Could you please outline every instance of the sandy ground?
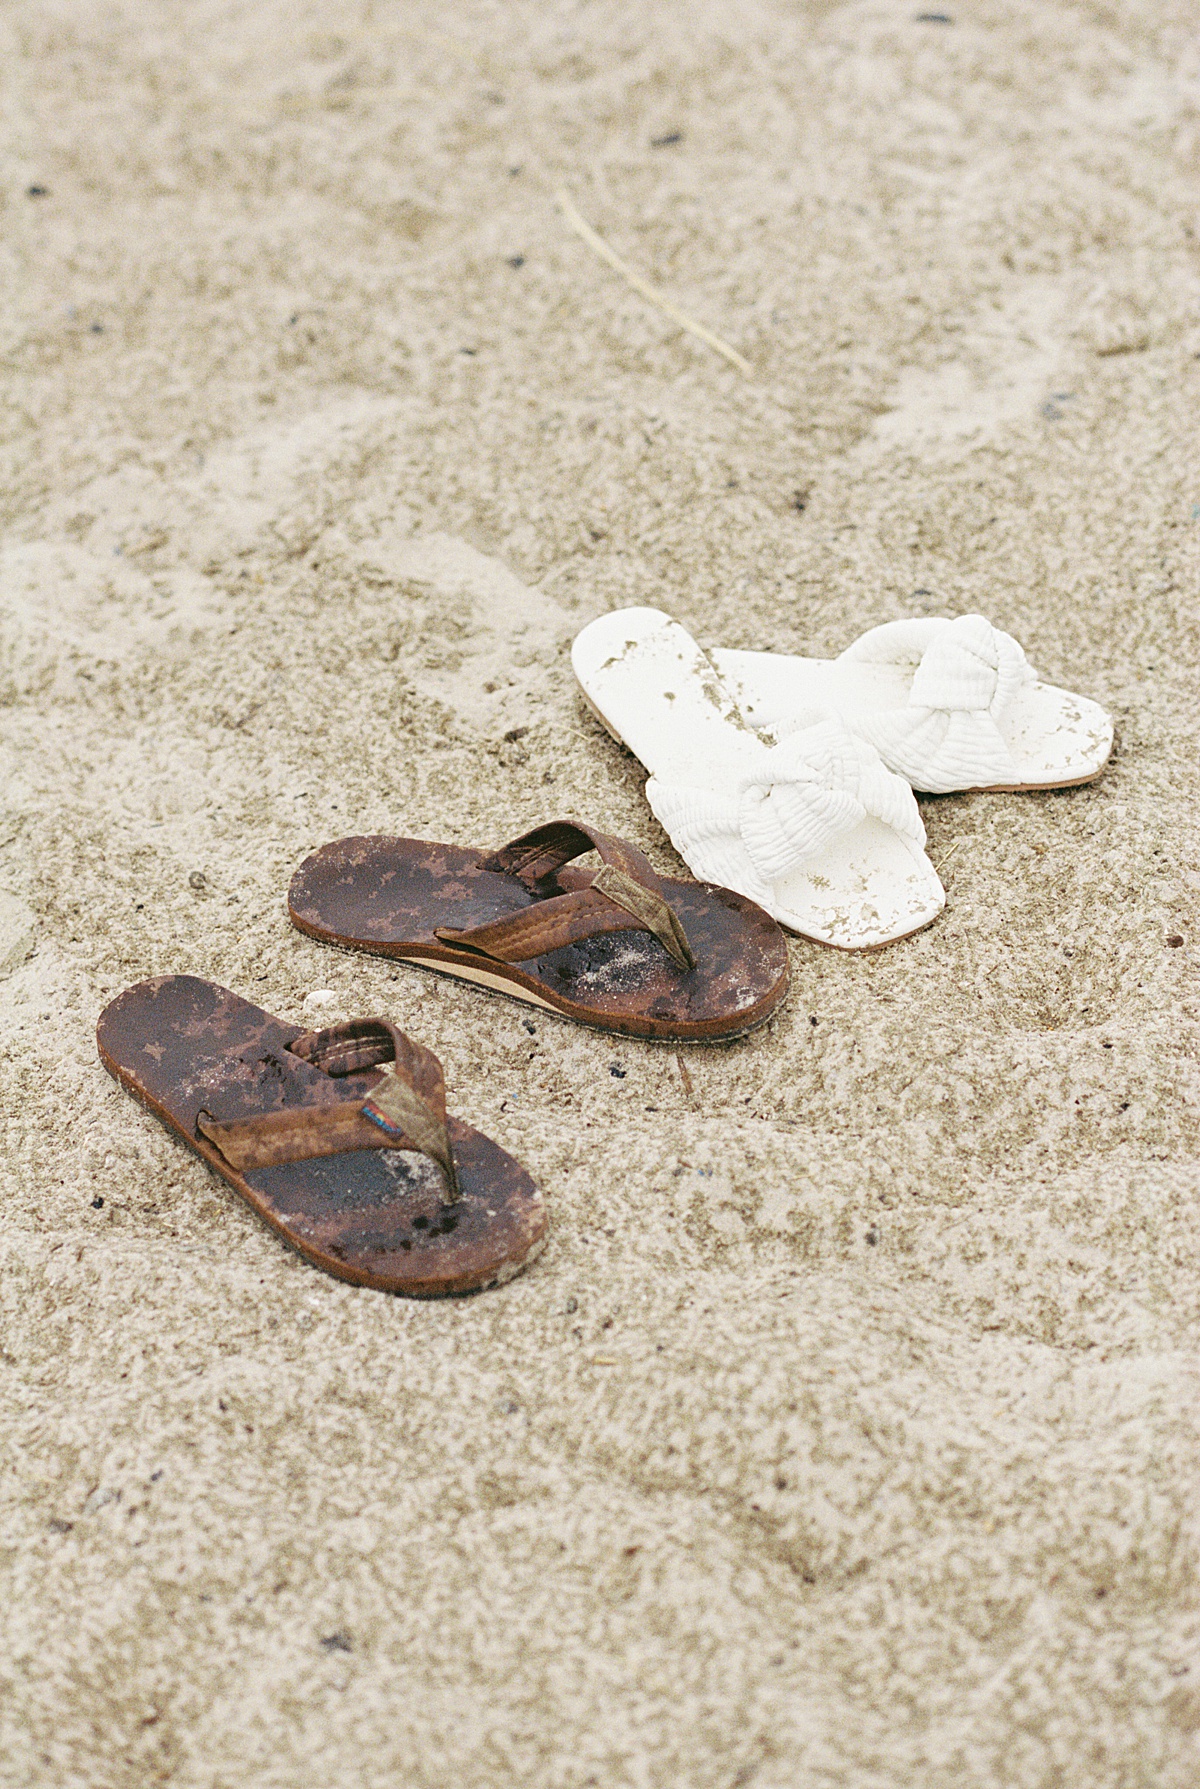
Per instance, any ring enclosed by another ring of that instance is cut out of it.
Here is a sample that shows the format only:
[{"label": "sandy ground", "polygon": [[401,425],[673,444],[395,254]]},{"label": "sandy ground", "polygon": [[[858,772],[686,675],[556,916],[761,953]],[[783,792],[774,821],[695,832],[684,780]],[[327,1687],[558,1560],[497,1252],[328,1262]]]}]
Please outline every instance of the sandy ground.
[{"label": "sandy ground", "polygon": [[[2,1107],[0,1782],[77,1789],[624,1789],[1188,1789],[1200,1779],[1200,1359],[1195,738],[1200,508],[1200,66],[1193,0],[947,0],[952,22],[907,3],[390,4],[385,0],[15,0],[0,16],[3,545],[0,584],[0,1038]],[[793,944],[793,997],[767,1031],[725,1050],[620,1043],[385,963],[329,952],[288,929],[282,892],[307,850],[346,831],[396,831],[488,845],[558,813],[585,815],[674,862],[642,799],[640,771],[578,706],[564,649],[582,620],[632,600],[668,607],[708,643],[832,651],[891,615],[981,610],[1020,637],[1038,668],[1114,709],[1120,749],[1100,784],[1068,795],[952,797],[923,804],[950,905],[933,930],[871,957]],[[549,1249],[524,1278],[472,1301],[419,1305],[343,1286],[306,1266],[107,1078],[95,1059],[95,1015],[122,986],[172,969],[207,974],[296,1022],[384,1012],[442,1054],[454,1106],[531,1167],[553,1211]],[[748,378],[645,304],[564,225],[557,186],[621,254],[751,362]]]}]

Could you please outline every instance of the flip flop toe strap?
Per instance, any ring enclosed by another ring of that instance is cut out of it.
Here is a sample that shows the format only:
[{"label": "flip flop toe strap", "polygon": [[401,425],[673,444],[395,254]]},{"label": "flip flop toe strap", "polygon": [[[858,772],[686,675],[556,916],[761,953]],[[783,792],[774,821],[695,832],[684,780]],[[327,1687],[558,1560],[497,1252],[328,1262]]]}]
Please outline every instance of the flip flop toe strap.
[{"label": "flip flop toe strap", "polygon": [[[515,963],[531,960],[583,939],[627,930],[643,930],[655,937],[682,971],[694,969],[695,959],[681,921],[663,894],[660,880],[643,854],[627,842],[573,822],[554,822],[534,830],[481,860],[480,869],[512,874],[541,897],[533,905],[505,918],[469,929],[436,928],[435,935],[442,942],[474,950],[499,961]],[[551,894],[555,872],[570,860],[594,849],[604,861],[587,887]]]},{"label": "flip flop toe strap", "polygon": [[319,1103],[224,1121],[203,1110],[196,1120],[196,1130],[217,1148],[231,1166],[241,1171],[366,1149],[416,1150],[436,1162],[445,1177],[444,1203],[454,1203],[459,1197],[454,1160],[447,1132],[444,1081],[438,1058],[384,1020],[352,1021],[296,1038],[288,1047],[289,1051],[335,1079],[378,1067],[383,1071],[364,1097],[351,1101],[322,1098]]},{"label": "flip flop toe strap", "polygon": [[855,715],[855,728],[871,741],[887,763],[917,788],[934,793],[1014,780],[1016,773],[998,723],[1019,691],[1037,679],[1018,642],[977,614],[954,618],[914,618],[888,623],[868,631],[841,655],[841,663],[880,664],[914,670],[907,704],[875,713]]}]

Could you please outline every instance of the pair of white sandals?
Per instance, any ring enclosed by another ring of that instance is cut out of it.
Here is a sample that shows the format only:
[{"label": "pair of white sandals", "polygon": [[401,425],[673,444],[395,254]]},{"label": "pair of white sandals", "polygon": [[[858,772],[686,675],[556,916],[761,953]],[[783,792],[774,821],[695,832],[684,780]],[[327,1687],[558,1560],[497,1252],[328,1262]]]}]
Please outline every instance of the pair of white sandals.
[{"label": "pair of white sandals", "polygon": [[1099,775],[1112,749],[1112,723],[1099,704],[1040,681],[1017,641],[978,615],[894,621],[870,630],[833,661],[759,652],[702,650],[682,626],[657,609],[640,606],[608,614],[582,629],[571,655],[586,701],[606,727],[649,770],[646,798],[680,855],[699,879],[733,889],[758,903],[782,924],[809,939],[847,949],[874,949],[931,924],[945,904],[945,890],[924,849],[926,835],[913,792],[1049,790],[1085,783]]}]

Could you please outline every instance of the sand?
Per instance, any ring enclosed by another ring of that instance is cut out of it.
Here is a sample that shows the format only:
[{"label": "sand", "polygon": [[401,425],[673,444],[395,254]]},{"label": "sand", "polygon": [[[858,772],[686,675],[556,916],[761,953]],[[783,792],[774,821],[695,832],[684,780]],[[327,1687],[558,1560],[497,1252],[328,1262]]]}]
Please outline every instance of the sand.
[{"label": "sand", "polygon": [[[382,0],[15,0],[0,19],[3,553],[0,557],[0,1498],[0,1783],[86,1789],[976,1789],[1188,1789],[1200,1779],[1200,1343],[1195,692],[1200,531],[1200,71],[1193,0],[948,0],[952,23],[907,4],[392,4]],[[641,796],[642,773],[577,702],[565,649],[583,620],[631,601],[668,608],[705,643],[831,653],[890,616],[980,610],[1019,637],[1039,670],[1108,704],[1120,742],[1102,782],[1064,795],[945,797],[922,806],[950,904],[932,930],[873,956],[792,943],[793,995],[768,1029],[732,1047],[686,1050],[614,1040],[388,963],[330,952],[288,928],[282,895],[305,852],[346,832],[383,830],[490,845],[556,814],[583,814],[678,869]],[[523,1278],[471,1301],[414,1304],[339,1284],[302,1263],[99,1068],[94,1020],[120,988],[170,970],[206,974],[297,1023],[384,1012],[442,1055],[453,1107],[529,1165],[553,1213],[549,1248]],[[750,362],[749,377],[652,307],[565,225],[556,188],[629,264]]]}]

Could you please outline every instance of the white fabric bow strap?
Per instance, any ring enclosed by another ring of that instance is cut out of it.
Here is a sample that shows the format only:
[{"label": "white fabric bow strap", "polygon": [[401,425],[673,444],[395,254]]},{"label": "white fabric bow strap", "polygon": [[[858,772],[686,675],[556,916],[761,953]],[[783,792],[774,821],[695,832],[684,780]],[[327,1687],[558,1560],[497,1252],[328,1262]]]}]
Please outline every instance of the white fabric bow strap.
[{"label": "white fabric bow strap", "polygon": [[877,749],[887,764],[917,789],[938,793],[1016,781],[1019,777],[997,723],[1017,693],[1037,679],[1018,642],[977,614],[953,618],[921,618],[891,622],[868,631],[840,656],[839,663],[862,663],[914,668],[908,703],[888,710],[855,713],[854,725]]},{"label": "white fabric bow strap", "polygon": [[740,892],[764,905],[772,905],[771,884],[814,862],[831,840],[873,816],[922,847],[925,831],[910,786],[887,769],[874,748],[835,719],[825,718],[813,724],[800,721],[798,729],[771,747],[762,740],[724,790],[650,779],[645,787],[648,802],[682,857],[700,878]]}]

